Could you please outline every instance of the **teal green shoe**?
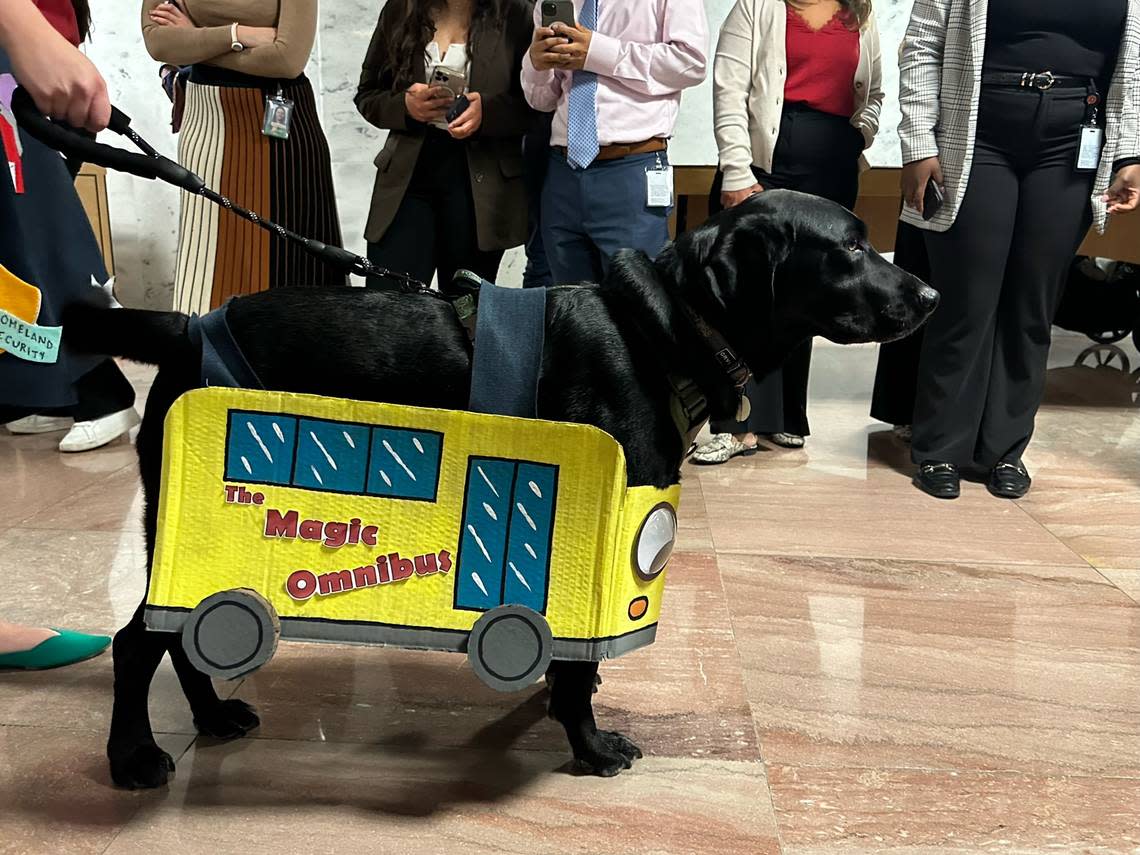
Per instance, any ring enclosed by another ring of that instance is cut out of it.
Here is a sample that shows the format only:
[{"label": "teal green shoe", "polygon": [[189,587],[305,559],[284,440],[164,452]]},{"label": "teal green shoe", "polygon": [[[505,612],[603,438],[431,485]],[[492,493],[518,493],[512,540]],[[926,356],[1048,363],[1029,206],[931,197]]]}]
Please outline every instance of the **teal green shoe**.
[{"label": "teal green shoe", "polygon": [[87,634],[52,628],[60,634],[50,638],[28,650],[4,654],[0,654],[0,669],[42,670],[55,668],[72,664],[92,658],[103,652],[110,644],[111,638],[107,636]]}]

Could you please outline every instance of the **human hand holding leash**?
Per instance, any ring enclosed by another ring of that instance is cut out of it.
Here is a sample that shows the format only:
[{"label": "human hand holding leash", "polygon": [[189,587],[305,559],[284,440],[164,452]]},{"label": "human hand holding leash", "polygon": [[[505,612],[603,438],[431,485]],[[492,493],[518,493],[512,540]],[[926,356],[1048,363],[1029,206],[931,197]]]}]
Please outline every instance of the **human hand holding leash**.
[{"label": "human hand holding leash", "polygon": [[748,187],[734,191],[722,191],[720,195],[720,202],[725,209],[734,207],[742,203],[752,196],[763,191],[763,187],[758,183]]},{"label": "human hand holding leash", "polygon": [[562,67],[562,56],[552,52],[554,47],[567,44],[567,40],[560,36],[556,35],[550,27],[537,27],[534,32],[534,36],[529,52],[532,63],[537,70],[544,71],[557,69]]},{"label": "human hand holding leash", "polygon": [[454,139],[461,140],[470,137],[480,129],[483,117],[481,94],[474,92],[469,92],[465,94],[470,106],[448,125],[448,132]]},{"label": "human hand holding leash", "polygon": [[29,91],[37,107],[47,116],[67,121],[72,127],[84,129],[94,133],[105,129],[111,117],[111,107],[105,81],[92,63],[76,48],[60,35],[32,4],[23,0],[6,0],[0,15],[0,44],[8,53],[16,80]]},{"label": "human hand holding leash", "polygon": [[1107,213],[1113,215],[1135,210],[1140,202],[1140,165],[1132,165],[1120,169],[1116,174],[1112,183],[1102,197],[1107,204]]},{"label": "human hand holding leash", "polygon": [[554,67],[564,70],[574,71],[583,69],[587,58],[592,37],[592,31],[579,24],[575,27],[571,27],[561,22],[555,22],[552,28],[553,32],[564,39],[563,44],[553,46],[549,51],[557,57]]},{"label": "human hand holding leash", "polygon": [[408,114],[415,120],[422,123],[430,123],[442,118],[453,99],[452,93],[443,87],[417,83],[409,87],[405,94],[405,104]]},{"label": "human hand holding leash", "polygon": [[927,184],[932,181],[939,186],[943,186],[943,176],[938,156],[918,160],[903,166],[901,178],[901,186],[904,203],[920,214],[923,214],[923,202]]}]

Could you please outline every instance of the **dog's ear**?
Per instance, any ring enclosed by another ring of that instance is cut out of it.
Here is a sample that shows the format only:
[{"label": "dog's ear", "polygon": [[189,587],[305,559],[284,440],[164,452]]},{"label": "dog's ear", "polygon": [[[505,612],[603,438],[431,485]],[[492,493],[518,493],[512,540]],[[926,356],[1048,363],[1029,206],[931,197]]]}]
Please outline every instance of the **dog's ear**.
[{"label": "dog's ear", "polygon": [[788,217],[781,215],[782,205],[746,203],[717,215],[678,242],[678,260],[684,271],[683,281],[689,285],[687,296],[702,312],[717,315],[707,319],[720,326],[733,344],[745,355],[751,350],[743,344],[769,332],[773,316],[775,276],[780,265],[787,259],[794,240],[793,225]]}]

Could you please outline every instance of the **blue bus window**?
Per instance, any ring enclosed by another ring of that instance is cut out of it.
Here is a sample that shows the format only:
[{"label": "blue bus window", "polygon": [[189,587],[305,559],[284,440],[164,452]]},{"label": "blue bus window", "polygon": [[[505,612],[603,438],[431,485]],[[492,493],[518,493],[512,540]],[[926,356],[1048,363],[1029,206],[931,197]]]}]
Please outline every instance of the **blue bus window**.
[{"label": "blue bus window", "polygon": [[557,468],[552,466],[528,463],[519,463],[512,505],[507,548],[507,566],[504,578],[503,603],[524,605],[541,613],[545,612],[557,479]]},{"label": "blue bus window", "polygon": [[366,489],[368,494],[396,498],[435,501],[440,471],[442,447],[442,435],[436,432],[377,427],[372,429],[370,464]]},{"label": "blue bus window", "polygon": [[541,612],[545,611],[558,470],[551,465],[509,460],[472,457],[469,461],[459,554],[455,606],[462,609],[486,610],[502,604],[522,604]]},{"label": "blue bus window", "polygon": [[226,448],[225,479],[229,481],[244,481],[254,483],[288,485],[291,478],[298,420],[294,417],[274,414],[229,411]]},{"label": "blue bus window", "polygon": [[301,419],[298,424],[297,452],[293,480],[295,486],[328,492],[343,493],[362,493],[364,488],[369,444],[369,427],[361,425],[306,419]]}]

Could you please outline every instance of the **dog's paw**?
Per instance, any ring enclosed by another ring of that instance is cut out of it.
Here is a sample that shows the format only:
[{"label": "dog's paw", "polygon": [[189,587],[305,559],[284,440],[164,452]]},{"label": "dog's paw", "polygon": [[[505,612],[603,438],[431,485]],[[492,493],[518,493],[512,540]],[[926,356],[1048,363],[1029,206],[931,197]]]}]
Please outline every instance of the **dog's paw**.
[{"label": "dog's paw", "polygon": [[117,786],[128,789],[151,789],[166,785],[175,772],[175,765],[172,757],[155,743],[147,743],[120,750],[109,748],[108,752],[112,780]]},{"label": "dog's paw", "polygon": [[240,738],[259,726],[260,720],[252,706],[238,699],[231,699],[220,702],[208,711],[194,717],[194,724],[200,734],[222,740],[228,740]]},{"label": "dog's paw", "polygon": [[618,732],[597,731],[590,740],[589,744],[581,756],[576,757],[576,764],[581,772],[602,777],[611,777],[626,769],[631,769],[634,760],[642,758],[642,751],[630,740]]}]

